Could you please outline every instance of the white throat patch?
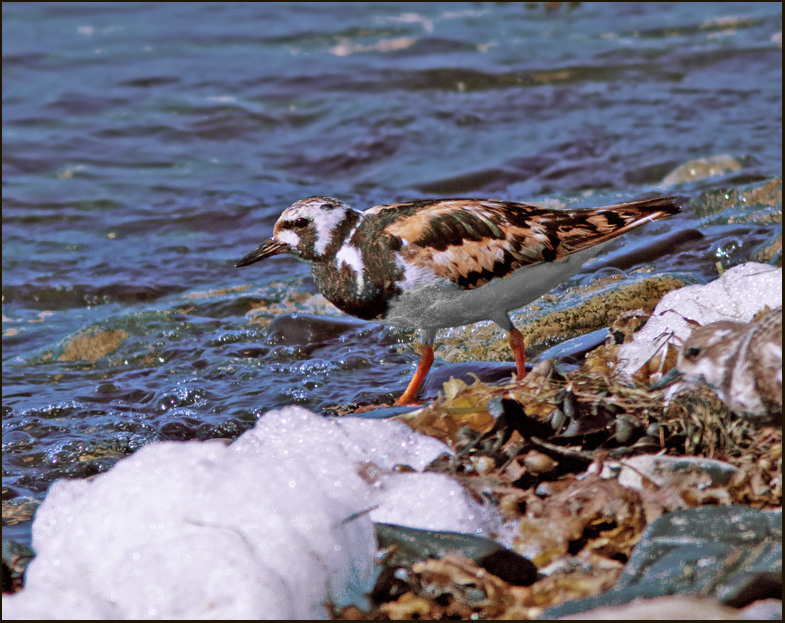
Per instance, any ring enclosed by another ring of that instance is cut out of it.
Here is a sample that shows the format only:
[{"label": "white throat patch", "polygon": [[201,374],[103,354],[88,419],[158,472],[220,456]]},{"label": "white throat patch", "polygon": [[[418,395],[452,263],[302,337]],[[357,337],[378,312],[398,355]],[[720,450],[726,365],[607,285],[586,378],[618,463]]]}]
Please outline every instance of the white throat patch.
[{"label": "white throat patch", "polygon": [[345,242],[335,256],[336,262],[336,266],[339,270],[342,265],[347,265],[356,275],[355,282],[357,290],[356,295],[360,295],[364,289],[365,283],[365,267],[360,250],[356,247]]}]

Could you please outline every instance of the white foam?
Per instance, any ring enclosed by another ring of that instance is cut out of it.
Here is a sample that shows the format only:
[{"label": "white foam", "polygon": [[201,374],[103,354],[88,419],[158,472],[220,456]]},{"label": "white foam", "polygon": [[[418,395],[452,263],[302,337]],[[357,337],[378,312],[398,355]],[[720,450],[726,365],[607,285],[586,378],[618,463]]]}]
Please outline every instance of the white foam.
[{"label": "white foam", "polygon": [[460,532],[474,534],[480,536],[489,536],[487,528],[492,527],[495,531],[499,527],[489,520],[486,508],[474,502],[466,491],[456,480],[444,474],[432,473],[405,473],[385,476],[380,482],[376,499],[378,506],[371,514],[372,519],[377,522],[405,525],[416,528]]},{"label": "white foam", "polygon": [[27,570],[25,589],[13,596],[3,596],[3,618],[263,618],[282,619],[327,617],[324,602],[359,603],[372,582],[376,547],[371,519],[425,528],[487,534],[488,511],[481,510],[452,478],[441,474],[396,473],[390,470],[398,463],[420,470],[448,448],[437,440],[417,434],[400,422],[352,418],[326,419],[296,406],[267,413],[254,427],[229,446],[219,441],[151,443],[95,479],[55,482],[37,513],[33,528],[33,546],[38,554]]}]

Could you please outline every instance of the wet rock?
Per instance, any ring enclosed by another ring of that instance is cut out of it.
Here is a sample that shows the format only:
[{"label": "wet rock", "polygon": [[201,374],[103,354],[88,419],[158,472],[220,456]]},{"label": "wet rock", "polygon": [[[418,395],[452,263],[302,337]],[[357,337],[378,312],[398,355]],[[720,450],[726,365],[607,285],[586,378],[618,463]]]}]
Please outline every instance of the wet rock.
[{"label": "wet rock", "polygon": [[346,316],[325,299],[321,294],[304,291],[307,287],[305,276],[278,282],[274,282],[263,288],[255,288],[244,295],[246,299],[258,299],[251,303],[251,307],[246,314],[249,325],[260,325],[264,329],[274,318],[283,314],[322,314],[340,317]]},{"label": "wet rock", "polygon": [[268,345],[307,346],[314,346],[335,341],[346,333],[362,330],[368,327],[369,323],[354,318],[344,317],[321,316],[310,314],[284,314],[276,317],[269,325],[265,340]]},{"label": "wet rock", "polygon": [[739,469],[725,462],[701,457],[676,457],[660,455],[641,455],[627,458],[622,462],[608,461],[603,464],[601,475],[605,477],[615,477],[623,486],[639,490],[644,489],[643,478],[658,486],[666,486],[672,474],[682,473],[690,471],[698,471],[708,475],[712,484],[723,486],[727,485],[733,475],[740,473]]},{"label": "wet rock", "polygon": [[[524,336],[528,348],[536,348],[539,343],[543,345],[555,340],[561,341],[566,337],[609,326],[619,314],[634,309],[652,310],[666,293],[696,281],[692,277],[681,275],[650,277],[639,275],[623,279],[612,277],[595,282],[572,293],[557,296],[547,295],[538,301],[542,306],[541,311],[548,307],[550,303],[554,304],[549,313],[538,313],[535,321],[514,319]],[[522,320],[526,325],[520,326]]]},{"label": "wet rock", "polygon": [[776,233],[767,241],[754,250],[751,255],[750,260],[757,262],[766,263],[781,267],[782,265],[782,232],[781,230]]},{"label": "wet rock", "polygon": [[623,621],[648,620],[737,620],[742,618],[738,610],[719,604],[715,600],[680,596],[666,596],[649,599],[636,599],[624,605],[599,607],[579,614],[560,617],[559,620],[601,620],[606,621],[619,620]]},{"label": "wet rock", "polygon": [[[170,325],[177,312],[165,311],[143,311],[116,316],[87,326],[57,343],[34,354],[29,358],[32,363],[53,361],[97,363],[98,359],[106,357],[111,361],[121,358],[119,354],[127,349],[126,341],[133,336],[148,336],[164,325]],[[143,355],[137,355],[143,362],[148,358],[155,360],[151,365],[159,363],[158,356],[153,354],[153,349],[147,349]]]},{"label": "wet rock", "polygon": [[390,556],[384,563],[389,566],[405,567],[430,558],[442,558],[448,555],[460,554],[508,583],[515,585],[529,585],[536,579],[537,569],[532,562],[519,554],[489,539],[455,532],[423,530],[390,524],[378,523],[375,526],[377,539],[380,549],[392,548]]},{"label": "wet rock", "polygon": [[702,217],[702,225],[736,223],[782,223],[782,178],[773,178],[768,180],[734,188],[711,189],[703,192],[691,199],[687,207],[696,217]]},{"label": "wet rock", "polygon": [[27,566],[35,555],[34,551],[30,548],[24,545],[9,539],[3,539],[2,546],[2,589],[3,593],[10,593],[18,591],[22,588],[24,572]]},{"label": "wet rock", "polygon": [[782,511],[766,512],[740,506],[706,506],[672,512],[663,516],[645,529],[619,581],[612,591],[596,596],[566,603],[546,611],[542,618],[553,619],[585,612],[601,607],[618,606],[635,600],[674,595],[710,597],[726,605],[739,608],[761,599],[780,598],[782,593]]},{"label": "wet rock", "polygon": [[416,405],[408,405],[384,407],[379,407],[376,405],[369,405],[365,408],[354,409],[343,413],[339,412],[334,414],[344,417],[360,417],[366,419],[384,419],[398,416],[420,410],[421,407]]},{"label": "wet rock", "polygon": [[65,343],[62,353],[57,357],[57,361],[87,361],[94,363],[100,358],[113,352],[131,335],[127,332],[122,330],[104,330],[89,328],[71,338]]},{"label": "wet rock", "polygon": [[271,304],[272,302],[269,294],[263,289],[247,285],[208,290],[197,290],[186,293],[182,296],[183,302],[178,307],[178,311],[184,314],[213,318],[221,318],[243,315],[253,308]]},{"label": "wet rock", "polygon": [[662,184],[666,186],[670,186],[690,181],[695,181],[722,175],[742,169],[744,165],[739,159],[727,154],[722,154],[694,160],[686,162],[675,169],[663,179]]},{"label": "wet rock", "polygon": [[603,328],[566,341],[544,351],[535,359],[535,363],[554,358],[562,360],[569,359],[576,361],[580,360],[585,354],[605,342],[608,335],[608,329]]}]

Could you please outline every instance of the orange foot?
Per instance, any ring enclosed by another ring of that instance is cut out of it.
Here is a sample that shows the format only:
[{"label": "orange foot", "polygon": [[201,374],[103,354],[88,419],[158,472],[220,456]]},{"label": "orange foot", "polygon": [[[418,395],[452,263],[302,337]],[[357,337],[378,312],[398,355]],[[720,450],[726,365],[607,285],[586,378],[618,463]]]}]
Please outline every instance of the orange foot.
[{"label": "orange foot", "polygon": [[519,380],[524,378],[526,376],[525,361],[525,347],[523,335],[519,330],[512,328],[509,333],[509,342],[514,358],[516,365],[516,373]]},{"label": "orange foot", "polygon": [[395,401],[394,406],[421,404],[416,399],[422,384],[434,360],[433,346],[426,344],[414,375],[408,385],[404,393]]}]

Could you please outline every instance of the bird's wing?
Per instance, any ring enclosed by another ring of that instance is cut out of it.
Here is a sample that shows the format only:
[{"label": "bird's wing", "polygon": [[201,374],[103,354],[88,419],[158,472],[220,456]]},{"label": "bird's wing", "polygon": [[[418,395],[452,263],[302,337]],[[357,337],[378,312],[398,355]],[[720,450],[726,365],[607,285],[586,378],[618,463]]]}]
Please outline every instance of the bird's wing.
[{"label": "bird's wing", "polygon": [[378,235],[385,237],[407,263],[447,279],[461,288],[474,289],[496,278],[505,277],[524,265],[557,261],[575,252],[607,241],[647,222],[675,214],[680,210],[671,197],[620,204],[595,209],[573,210],[548,209],[520,203],[492,200],[458,199],[430,200],[377,206],[365,212],[378,221]]}]

